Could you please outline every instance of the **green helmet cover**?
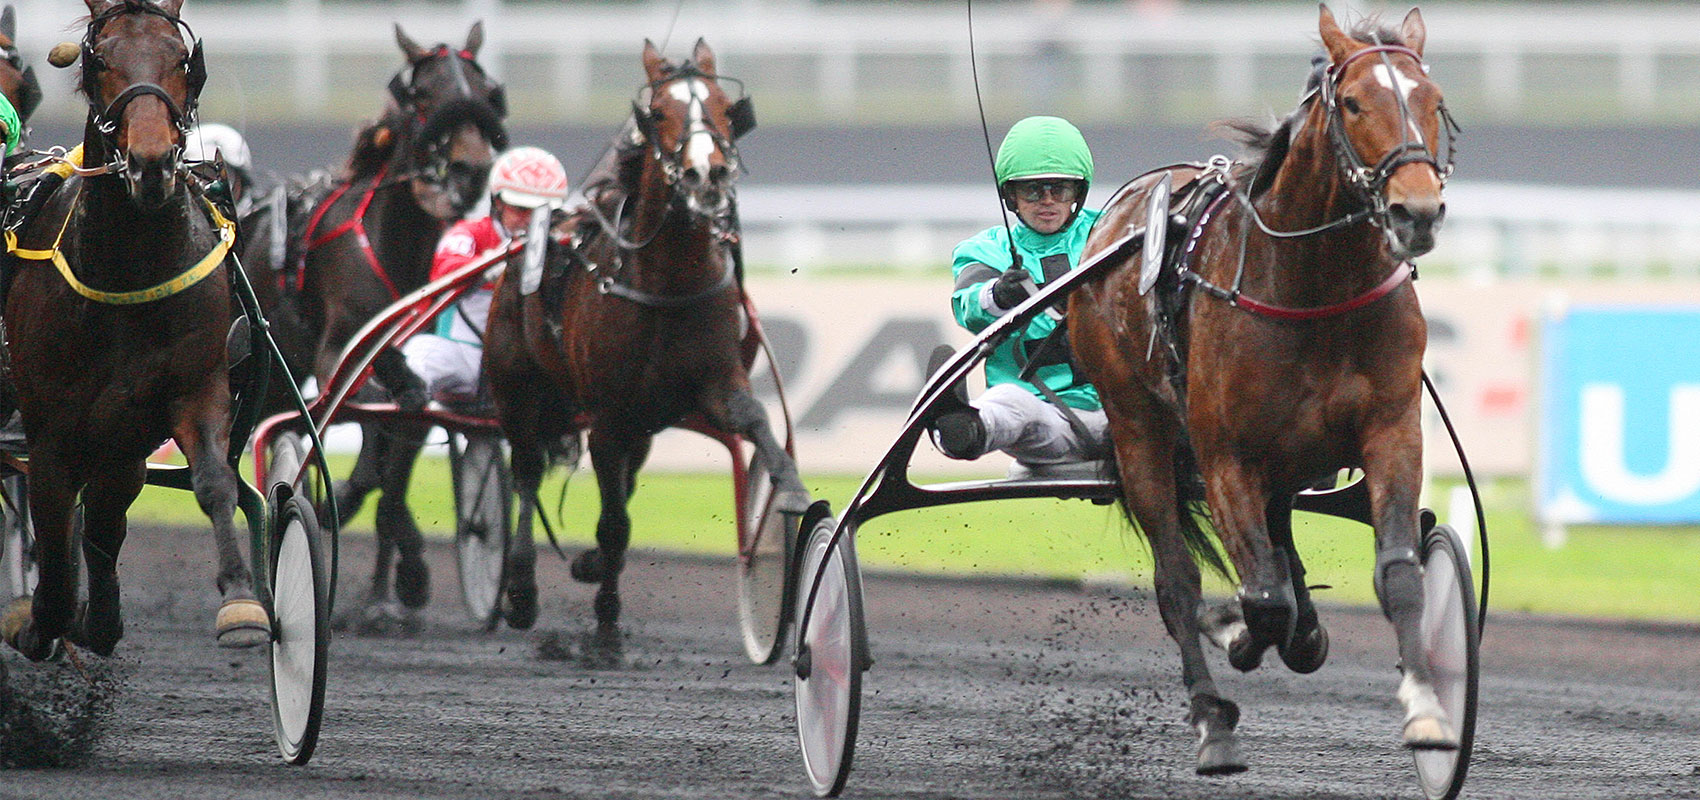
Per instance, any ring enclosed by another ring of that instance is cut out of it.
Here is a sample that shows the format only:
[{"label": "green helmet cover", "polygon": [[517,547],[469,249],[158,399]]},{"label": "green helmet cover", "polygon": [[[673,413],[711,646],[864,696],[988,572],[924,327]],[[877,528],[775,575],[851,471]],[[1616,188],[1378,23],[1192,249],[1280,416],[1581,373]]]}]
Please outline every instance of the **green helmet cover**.
[{"label": "green helmet cover", "polygon": [[995,174],[1000,187],[1009,181],[1051,177],[1072,178],[1090,182],[1093,176],[1093,159],[1082,134],[1075,126],[1062,118],[1050,116],[1034,116],[1019,120],[1006,135],[995,158]]}]

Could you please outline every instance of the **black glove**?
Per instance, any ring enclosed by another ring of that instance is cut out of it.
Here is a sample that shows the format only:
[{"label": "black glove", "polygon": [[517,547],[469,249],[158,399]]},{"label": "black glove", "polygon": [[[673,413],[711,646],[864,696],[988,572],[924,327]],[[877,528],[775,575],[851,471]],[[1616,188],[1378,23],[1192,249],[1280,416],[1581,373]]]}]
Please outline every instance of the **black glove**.
[{"label": "black glove", "polygon": [[993,284],[991,290],[992,299],[1001,309],[1012,309],[1030,296],[1030,291],[1025,282],[1029,277],[1018,263],[1005,270]]}]

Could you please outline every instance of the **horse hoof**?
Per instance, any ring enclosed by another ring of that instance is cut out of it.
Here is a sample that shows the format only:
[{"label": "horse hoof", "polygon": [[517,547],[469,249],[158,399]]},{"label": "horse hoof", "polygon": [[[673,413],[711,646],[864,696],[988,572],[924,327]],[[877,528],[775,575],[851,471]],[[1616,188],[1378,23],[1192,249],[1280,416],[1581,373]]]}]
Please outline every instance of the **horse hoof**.
[{"label": "horse hoof", "polygon": [[1318,623],[1316,627],[1303,636],[1295,636],[1290,646],[1277,648],[1284,665],[1296,673],[1307,674],[1314,672],[1322,666],[1326,660],[1329,649],[1329,638],[1325,628]]},{"label": "horse hoof", "polygon": [[93,609],[93,604],[85,604],[80,610],[77,621],[66,637],[75,643],[102,657],[109,657],[115,652],[116,646],[123,634],[123,623],[121,615],[114,608],[104,612]]},{"label": "horse hoof", "polygon": [[1196,772],[1201,775],[1214,776],[1234,774],[1246,771],[1248,767],[1236,736],[1230,730],[1212,735],[1200,744]]},{"label": "horse hoof", "polygon": [[604,578],[604,569],[603,560],[599,549],[594,548],[582,552],[570,565],[570,573],[572,578],[581,583],[601,583]]},{"label": "horse hoof", "polygon": [[500,612],[511,628],[518,630],[530,629],[534,625],[538,615],[538,597],[533,566],[515,564],[510,566],[510,573],[501,597]]},{"label": "horse hoof", "polygon": [[623,635],[617,626],[605,625],[598,625],[595,630],[585,635],[583,666],[593,669],[615,669],[623,666]]},{"label": "horse hoof", "polygon": [[418,554],[404,554],[397,563],[394,584],[396,596],[403,606],[410,609],[422,608],[428,603],[430,595],[430,579],[429,570],[423,558]]},{"label": "horse hoof", "polygon": [[1460,746],[1459,737],[1447,721],[1431,716],[1420,716],[1408,720],[1404,726],[1403,737],[1405,746],[1411,749],[1426,750],[1457,750]]},{"label": "horse hoof", "polygon": [[1264,653],[1271,644],[1267,643],[1256,643],[1250,632],[1246,631],[1237,636],[1227,649],[1229,664],[1241,672],[1251,672],[1259,667]]},{"label": "horse hoof", "polygon": [[240,598],[227,601],[221,605],[216,617],[215,628],[218,645],[225,648],[251,648],[269,642],[271,638],[271,626],[269,617],[263,606],[254,599]]},{"label": "horse hoof", "polygon": [[42,642],[33,624],[33,597],[26,595],[14,599],[0,614],[0,638],[31,661],[43,661],[54,653],[53,640]]}]

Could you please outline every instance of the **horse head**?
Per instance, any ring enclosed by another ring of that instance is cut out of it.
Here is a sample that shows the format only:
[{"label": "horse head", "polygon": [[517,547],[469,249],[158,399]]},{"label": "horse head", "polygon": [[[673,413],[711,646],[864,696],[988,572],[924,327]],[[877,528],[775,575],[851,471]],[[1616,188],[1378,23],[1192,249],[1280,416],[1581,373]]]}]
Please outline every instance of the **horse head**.
[{"label": "horse head", "polygon": [[714,54],[702,39],[697,40],[691,59],[676,65],[663,58],[652,42],[646,40],[642,59],[648,80],[633,110],[638,132],[670,189],[691,213],[714,220],[729,216],[735,194],[734,182],[741,168],[734,140],[753,122],[748,99],[731,100],[722,87]]},{"label": "horse head", "polygon": [[42,100],[43,95],[32,67],[26,67],[16,46],[15,15],[13,7],[8,3],[0,12],[0,90],[11,103],[19,116],[20,122],[25,123]]},{"label": "horse head", "polygon": [[[1397,30],[1376,30],[1366,25],[1349,34],[1341,29],[1326,6],[1321,7],[1319,31],[1332,62],[1319,87],[1323,101],[1320,105],[1339,166],[1349,184],[1375,212],[1371,218],[1382,227],[1395,259],[1405,260],[1419,256],[1434,248],[1434,234],[1446,212],[1442,191],[1450,170],[1452,123],[1445,109],[1440,89],[1430,80],[1422,55],[1426,32],[1419,10],[1411,9]],[[1445,163],[1440,162],[1443,137],[1446,144]]]},{"label": "horse head", "polygon": [[427,212],[441,219],[459,218],[479,202],[496,151],[507,148],[507,136],[503,123],[507,111],[504,87],[489,76],[475,59],[484,39],[480,21],[473,24],[463,47],[456,49],[442,43],[426,50],[407,36],[398,23],[395,27],[396,39],[409,64],[388,84],[396,115],[401,118],[403,129],[413,131],[405,154],[414,169],[411,185],[416,200]]},{"label": "horse head", "polygon": [[132,201],[145,208],[161,207],[176,193],[185,134],[193,124],[206,73],[199,41],[189,47],[179,28],[193,40],[192,32],[179,16],[182,0],[85,0],[91,14],[81,48],[81,88],[90,107],[84,145],[86,166],[109,166],[123,175]]}]

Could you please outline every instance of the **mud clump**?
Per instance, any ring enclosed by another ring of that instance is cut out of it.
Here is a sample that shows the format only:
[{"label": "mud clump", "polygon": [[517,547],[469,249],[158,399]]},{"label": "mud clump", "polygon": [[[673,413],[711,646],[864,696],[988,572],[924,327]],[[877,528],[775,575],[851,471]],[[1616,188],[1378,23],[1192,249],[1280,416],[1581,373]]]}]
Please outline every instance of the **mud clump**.
[{"label": "mud clump", "polygon": [[88,761],[105,732],[122,685],[116,662],[80,655],[81,670],[67,659],[37,663],[0,660],[0,769],[77,767]]}]

